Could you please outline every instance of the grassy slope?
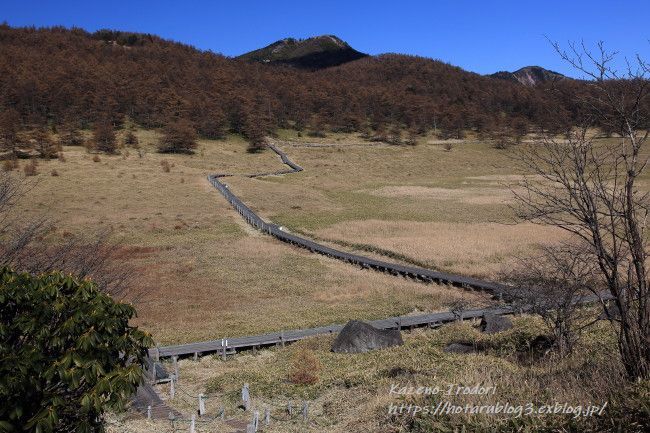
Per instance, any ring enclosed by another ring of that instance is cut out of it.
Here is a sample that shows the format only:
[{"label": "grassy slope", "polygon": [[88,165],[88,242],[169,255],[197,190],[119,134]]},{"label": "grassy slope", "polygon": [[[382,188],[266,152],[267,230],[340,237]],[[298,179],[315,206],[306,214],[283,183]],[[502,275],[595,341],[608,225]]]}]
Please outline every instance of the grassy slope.
[{"label": "grassy slope", "polygon": [[[242,354],[224,363],[218,356],[207,356],[196,362],[189,359],[180,361],[182,395],[169,403],[183,413],[191,413],[195,408],[195,400],[186,396],[206,393],[208,416],[216,413],[223,405],[228,416],[246,421],[250,418],[238,408],[242,383],[250,383],[253,409],[263,413],[266,407],[272,408],[273,422],[267,432],[352,432],[451,431],[464,425],[468,432],[491,431],[597,431],[604,426],[621,423],[621,409],[643,410],[643,384],[634,390],[623,387],[620,366],[612,353],[616,351],[615,334],[610,324],[602,322],[589,330],[573,355],[563,360],[554,359],[531,363],[525,352],[527,342],[546,330],[539,320],[524,316],[514,319],[515,329],[491,337],[480,333],[469,323],[449,325],[436,330],[419,330],[404,334],[405,346],[354,355],[330,353],[331,336],[314,337],[283,349],[278,348]],[[387,415],[389,404],[437,405],[442,400],[456,405],[509,403],[513,405],[567,403],[571,405],[609,404],[602,418],[573,418],[568,415],[529,416],[520,418],[488,415],[451,415],[433,416]],[[313,354],[320,361],[319,381],[313,385],[294,385],[287,380],[296,352],[304,349]],[[484,354],[461,355],[444,353],[443,349],[448,343],[459,340],[481,342],[491,348]],[[443,393],[436,396],[397,396],[389,393],[393,383],[399,387],[414,386],[439,387]],[[290,400],[296,408],[302,399],[310,401],[310,422],[306,425],[298,419],[288,422],[284,409]],[[492,395],[444,395],[449,386],[472,386],[477,385],[496,387]],[[163,424],[133,421],[126,424],[134,431],[152,431]],[[160,393],[166,395],[168,386],[160,386]],[[642,431],[632,429],[634,425],[628,425],[622,431]],[[214,428],[222,428],[218,421]]]}]

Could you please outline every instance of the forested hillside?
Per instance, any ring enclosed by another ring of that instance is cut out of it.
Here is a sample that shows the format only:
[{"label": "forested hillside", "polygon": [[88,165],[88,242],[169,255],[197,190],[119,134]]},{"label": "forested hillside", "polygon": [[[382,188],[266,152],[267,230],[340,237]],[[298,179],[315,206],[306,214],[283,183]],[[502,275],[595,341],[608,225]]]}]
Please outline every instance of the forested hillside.
[{"label": "forested hillside", "polygon": [[4,24],[0,29],[0,108],[17,110],[23,125],[71,125],[84,128],[99,119],[109,118],[117,126],[127,117],[146,127],[160,127],[177,118],[190,120],[200,135],[217,138],[228,130],[252,138],[259,137],[278,127],[315,130],[378,131],[401,128],[416,134],[435,128],[451,137],[469,129],[484,131],[516,123],[521,127],[563,128],[579,116],[567,100],[582,84],[568,80],[552,84],[560,88],[536,87],[532,88],[468,72],[439,61],[411,56],[392,54],[364,58],[335,67],[314,71],[306,71],[284,66],[252,63],[204,51],[149,35],[109,31],[91,33],[78,29],[50,28],[12,28]]}]

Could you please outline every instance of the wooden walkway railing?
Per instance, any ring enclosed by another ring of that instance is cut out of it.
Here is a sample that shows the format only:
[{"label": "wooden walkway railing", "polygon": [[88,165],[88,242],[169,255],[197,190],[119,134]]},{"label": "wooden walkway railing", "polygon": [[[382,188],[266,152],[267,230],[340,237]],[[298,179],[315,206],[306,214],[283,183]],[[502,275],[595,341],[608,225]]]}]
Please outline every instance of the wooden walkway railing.
[{"label": "wooden walkway railing", "polygon": [[[246,221],[255,228],[280,240],[316,253],[369,269],[426,282],[432,282],[488,292],[499,298],[503,297],[507,291],[507,286],[498,283],[480,280],[475,278],[434,271],[429,269],[402,265],[388,262],[350,253],[326,246],[309,239],[289,233],[276,224],[267,223],[239,199],[220,178],[230,176],[226,174],[216,174],[208,176],[209,181],[226,199],[242,217]],[[289,159],[287,155],[274,145],[270,145],[270,147],[291,170],[277,171],[279,172],[251,174],[250,177],[292,173],[303,171],[301,167]]]},{"label": "wooden walkway railing", "polygon": [[[364,268],[410,278],[420,281],[441,283],[488,292],[502,300],[506,295],[508,287],[502,284],[416,267],[401,265],[350,253],[332,248],[303,237],[288,233],[279,226],[265,221],[238,198],[221,179],[230,174],[216,174],[208,176],[208,180],[227,200],[246,222],[257,229],[287,243]],[[179,345],[152,348],[148,352],[153,359],[176,356],[188,356],[209,353],[219,352],[225,355],[237,350],[287,343],[314,335],[338,332],[343,327],[342,323],[326,326],[258,335],[183,344]],[[382,329],[434,326],[459,319],[470,319],[480,317],[487,312],[498,314],[507,314],[513,311],[504,307],[498,308],[471,310],[463,312],[460,318],[457,313],[449,312],[434,313],[415,316],[400,316],[370,322],[375,326]],[[300,172],[304,169],[291,160],[287,155],[274,145],[269,145],[270,149],[275,152],[289,169],[268,173],[249,174],[249,177],[294,173]]]},{"label": "wooden walkway railing", "polygon": [[[177,356],[181,357],[214,353],[222,353],[231,354],[239,350],[243,350],[277,345],[281,345],[317,335],[337,333],[343,328],[344,324],[333,324],[325,326],[304,329],[283,331],[258,335],[222,339],[153,348],[149,349],[149,356],[155,360],[162,358]],[[487,313],[501,315],[515,312],[511,306],[497,307],[453,312],[451,311],[409,316],[398,316],[368,322],[378,329],[410,329],[420,327],[436,327],[450,322],[480,318]]]}]

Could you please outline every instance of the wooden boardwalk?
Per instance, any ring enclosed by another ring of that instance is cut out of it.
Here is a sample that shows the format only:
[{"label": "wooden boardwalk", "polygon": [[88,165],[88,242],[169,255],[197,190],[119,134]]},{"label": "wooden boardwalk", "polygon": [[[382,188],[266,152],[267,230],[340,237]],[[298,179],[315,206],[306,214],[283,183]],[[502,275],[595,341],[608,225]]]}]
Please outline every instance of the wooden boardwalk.
[{"label": "wooden boardwalk", "polygon": [[[368,269],[414,279],[423,282],[433,282],[489,292],[496,298],[503,299],[508,287],[501,284],[468,277],[439,272],[428,269],[392,263],[342,251],[287,232],[280,226],[266,222],[237,197],[221,179],[232,175],[226,174],[215,174],[208,176],[209,182],[221,193],[246,222],[255,228],[282,241],[308,250],[320,254]],[[190,356],[208,353],[222,352],[230,353],[234,351],[288,343],[310,336],[338,332],[344,324],[334,324],[326,326],[297,330],[284,331],[260,335],[220,339],[216,340],[153,348],[148,351],[153,359],[176,356]],[[413,316],[404,316],[372,321],[373,326],[383,329],[396,329],[438,325],[460,319],[458,313],[442,312]],[[279,156],[286,169],[268,173],[258,173],[247,175],[251,177],[288,174],[300,172],[304,169],[294,162],[281,150],[272,144],[268,147]],[[471,319],[480,317],[488,311],[497,314],[507,314],[512,312],[509,308],[498,308],[473,310],[462,312],[462,319]]]},{"label": "wooden boardwalk", "polygon": [[[238,198],[220,178],[231,176],[227,174],[217,174],[208,176],[209,181],[226,199],[241,216],[246,221],[255,228],[282,241],[304,249],[368,269],[414,279],[423,282],[432,282],[488,292],[501,299],[508,291],[508,287],[499,283],[481,280],[474,278],[435,271],[428,269],[397,264],[347,252],[326,246],[309,239],[288,232],[278,225],[266,222]],[[247,175],[251,177],[295,173],[302,172],[303,168],[289,159],[287,155],[274,145],[268,147],[275,152],[290,169],[268,173],[260,173]]]},{"label": "wooden boardwalk", "polygon": [[[369,269],[426,282],[444,283],[450,285],[489,292],[496,298],[505,301],[511,300],[507,293],[516,293],[516,288],[497,283],[415,267],[407,266],[383,261],[334,249],[305,238],[288,233],[280,227],[266,222],[240,200],[220,178],[231,176],[227,174],[217,174],[207,177],[210,182],[250,225],[280,240],[305,249]],[[325,326],[296,330],[283,331],[259,335],[230,338],[168,346],[151,348],[148,354],[154,359],[176,356],[190,356],[218,352],[228,354],[236,351],[274,345],[281,345],[315,335],[339,332],[344,325],[339,323]],[[510,305],[490,308],[469,310],[461,312],[442,312],[425,314],[414,316],[399,316],[369,322],[374,326],[381,329],[400,329],[426,326],[433,327],[453,321],[480,318],[486,313],[501,314],[510,314],[514,312]],[[269,146],[290,169],[268,173],[251,174],[250,177],[303,172],[302,167],[290,160],[287,155],[274,145]],[[583,298],[578,302],[593,302],[604,297],[592,297],[588,300]]]},{"label": "wooden boardwalk", "polygon": [[169,419],[169,414],[172,413],[175,418],[180,418],[182,415],[176,410],[170,407],[163,401],[150,383],[146,382],[138,387],[136,394],[133,399],[133,408],[139,412],[146,415],[148,410],[148,407],[151,406],[151,415],[152,419]]},{"label": "wooden boardwalk", "polygon": [[[249,349],[280,345],[297,341],[308,337],[317,335],[337,333],[343,328],[344,324],[333,324],[325,326],[304,329],[283,331],[258,335],[222,339],[168,346],[163,346],[149,349],[149,356],[154,359],[164,358],[176,356],[182,357],[212,353],[223,353],[224,349],[228,353]],[[408,316],[399,316],[367,322],[380,329],[410,329],[420,327],[436,327],[446,323],[462,320],[481,318],[484,314],[489,313],[500,315],[515,313],[511,306],[467,310],[460,312],[442,312]]]}]

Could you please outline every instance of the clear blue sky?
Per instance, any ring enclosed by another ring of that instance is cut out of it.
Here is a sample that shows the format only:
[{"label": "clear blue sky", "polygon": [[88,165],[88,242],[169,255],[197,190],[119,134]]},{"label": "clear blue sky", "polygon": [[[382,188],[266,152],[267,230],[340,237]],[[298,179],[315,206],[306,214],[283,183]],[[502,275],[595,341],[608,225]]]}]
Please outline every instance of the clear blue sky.
[{"label": "clear blue sky", "polygon": [[105,28],[151,33],[195,46],[232,56],[263,46],[283,37],[303,38],[321,34],[334,34],[349,42],[355,49],[372,54],[391,52],[414,54],[439,59],[475,72],[490,73],[499,70],[514,70],[526,65],[538,65],[575,76],[556,56],[545,37],[562,42],[583,40],[592,43],[602,40],[628,58],[640,53],[650,60],[650,33],[648,25],[650,14],[650,0],[547,0],[531,2],[526,0],[391,1],[353,0],[288,1],[278,0],[251,1],[247,0],[105,1],[65,1],[0,0],[0,20],[14,26],[47,26],[58,25],[82,27],[90,31]]}]

